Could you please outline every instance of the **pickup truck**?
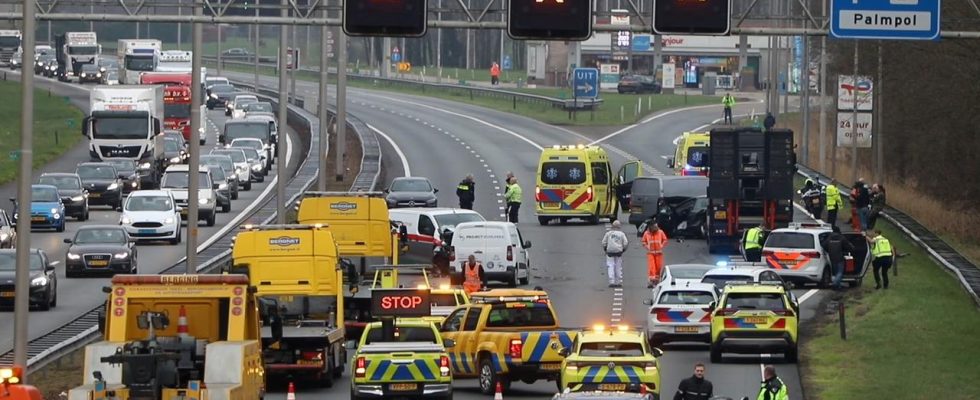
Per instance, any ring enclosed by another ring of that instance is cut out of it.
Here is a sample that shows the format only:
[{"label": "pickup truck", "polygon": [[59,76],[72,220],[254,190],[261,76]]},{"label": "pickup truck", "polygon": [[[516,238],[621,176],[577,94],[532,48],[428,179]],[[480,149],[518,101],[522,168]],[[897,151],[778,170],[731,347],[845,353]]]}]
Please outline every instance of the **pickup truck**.
[{"label": "pickup truck", "polygon": [[374,322],[367,325],[358,343],[358,347],[353,359],[352,371],[351,399],[378,398],[409,396],[418,396],[451,400],[453,398],[452,381],[446,347],[452,347],[453,343],[441,339],[434,325],[430,322],[419,319],[399,319],[394,322],[395,334],[393,338],[385,338],[381,322]]},{"label": "pickup truck", "polygon": [[571,346],[579,332],[559,328],[557,317],[545,292],[536,290],[510,289],[496,289],[485,292],[472,293],[470,304],[459,306],[445,319],[440,329],[443,340],[452,340],[456,345],[448,349],[453,378],[478,378],[482,394],[494,394],[498,382],[504,392],[508,391],[511,382],[520,381],[529,384],[541,379],[558,380],[563,357],[557,352],[562,348]]}]

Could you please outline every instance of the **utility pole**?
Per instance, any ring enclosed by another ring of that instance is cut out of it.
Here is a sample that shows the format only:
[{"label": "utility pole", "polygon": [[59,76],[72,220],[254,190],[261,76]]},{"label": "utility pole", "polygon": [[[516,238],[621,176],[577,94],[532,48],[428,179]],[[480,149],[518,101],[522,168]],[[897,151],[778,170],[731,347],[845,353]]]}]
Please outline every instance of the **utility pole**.
[{"label": "utility pole", "polygon": [[[260,84],[259,72],[260,68],[260,52],[260,39],[261,25],[255,23],[254,28],[254,48],[253,52],[254,72],[254,86],[257,90]],[[255,12],[255,16],[257,20],[259,17],[259,8],[256,7]]]},{"label": "utility pole", "polygon": [[[442,62],[441,58],[442,52],[442,28],[436,28],[436,65],[439,77],[436,81],[441,83],[442,75]],[[442,0],[437,0],[437,9],[441,11],[437,11],[437,20],[441,23],[441,18]]]},{"label": "utility pole", "polygon": [[[325,46],[321,47],[320,62],[319,99],[318,108],[319,122],[319,135],[318,168],[319,172],[318,177],[318,191],[327,191],[328,173],[327,158],[329,147],[329,133],[330,121],[328,117],[328,77],[329,79],[328,53]],[[326,25],[321,25],[321,42],[326,43],[330,27]],[[323,18],[329,18],[328,12],[325,8],[321,13]]]},{"label": "utility pole", "polygon": [[217,48],[217,75],[222,75],[222,24],[218,23],[217,26]]},{"label": "utility pole", "polygon": [[883,50],[882,41],[878,40],[878,53],[877,80],[874,84],[873,93],[877,103],[874,107],[874,111],[876,119],[874,133],[872,137],[875,148],[875,180],[883,184],[886,176],[884,168],[884,159],[883,155],[884,151],[883,128],[883,93],[882,89],[883,85]]},{"label": "utility pole", "polygon": [[[279,94],[278,98],[279,106],[278,116],[279,136],[277,144],[277,196],[276,200],[277,208],[277,223],[281,225],[286,224],[285,206],[286,198],[285,189],[286,171],[288,162],[286,154],[287,140],[288,135],[287,130],[288,115],[287,56],[288,34],[286,25],[280,25],[279,62],[279,77],[278,86]],[[281,0],[281,17],[285,18],[289,16],[288,8],[289,0]]]},{"label": "utility pole", "polygon": [[346,174],[346,141],[347,137],[346,126],[346,90],[347,72],[346,70],[348,61],[347,48],[347,34],[341,29],[337,37],[337,57],[338,61],[337,70],[336,103],[337,114],[336,121],[336,145],[335,155],[336,159],[335,163],[336,179],[338,182],[343,180]]},{"label": "utility pole", "polygon": [[[380,67],[380,74],[382,78],[389,78],[391,71],[391,53],[392,55],[391,41],[390,37],[384,37],[382,40],[382,64]],[[338,46],[339,44],[339,36],[338,34]]]},{"label": "utility pole", "polygon": [[[182,50],[182,23],[177,22],[177,44],[178,50]],[[177,9],[178,13],[178,16],[182,16],[182,0],[178,0],[178,5]]]},{"label": "utility pole", "polygon": [[[17,224],[17,248],[21,250],[16,252],[15,294],[14,365],[27,367],[27,355],[30,287],[30,252],[26,250],[31,248],[31,203],[30,199],[32,175],[33,152],[34,74],[28,72],[28,66],[33,65],[33,50],[35,43],[35,0],[24,0],[22,8],[23,18],[22,44],[24,49],[22,53],[22,64],[24,72],[21,76],[21,139],[19,159],[19,172],[17,200],[17,211],[20,223]],[[27,375],[22,377],[26,382]]]},{"label": "utility pole", "polygon": [[[827,71],[826,36],[821,36],[820,72],[819,80],[820,100],[819,130],[818,137],[819,141],[818,150],[818,168],[821,173],[826,173],[826,147],[827,143],[826,130],[826,121],[827,117],[826,108],[827,97],[826,95],[827,89],[826,80]],[[827,10],[827,0],[823,0],[822,6],[824,11],[825,19],[828,15]]]},{"label": "utility pole", "polygon": [[[802,100],[801,102],[803,121],[803,134],[802,132],[803,144],[801,147],[802,155],[801,159],[803,164],[809,166],[810,121],[810,97],[809,92],[810,82],[809,69],[810,60],[809,53],[810,49],[809,42],[809,36],[803,36],[802,61],[800,76],[800,87]],[[804,28],[807,22],[803,22]]]},{"label": "utility pole", "polygon": [[300,63],[300,55],[297,37],[297,27],[294,25],[290,27],[291,36],[290,41],[292,48],[292,67],[289,71],[290,83],[290,91],[293,98],[297,97],[296,84],[296,77]]},{"label": "utility pole", "polygon": [[[199,197],[200,176],[198,172],[200,147],[198,140],[190,140],[189,154],[188,207],[186,249],[186,273],[191,274],[196,273],[196,251],[198,239]],[[201,86],[201,76],[203,37],[203,26],[199,23],[192,23],[192,87],[197,88]],[[191,113],[191,129],[192,135],[200,132],[203,117],[200,110],[201,96],[192,96]],[[203,16],[203,0],[195,0],[194,16]]]},{"label": "utility pole", "polygon": [[[858,123],[857,119],[858,111],[858,93],[856,89],[852,91],[853,105],[851,127],[851,182],[857,182],[858,177],[857,146],[857,133]],[[856,87],[858,81],[859,55],[859,40],[854,40],[853,71],[853,75],[852,77],[854,86]]]}]

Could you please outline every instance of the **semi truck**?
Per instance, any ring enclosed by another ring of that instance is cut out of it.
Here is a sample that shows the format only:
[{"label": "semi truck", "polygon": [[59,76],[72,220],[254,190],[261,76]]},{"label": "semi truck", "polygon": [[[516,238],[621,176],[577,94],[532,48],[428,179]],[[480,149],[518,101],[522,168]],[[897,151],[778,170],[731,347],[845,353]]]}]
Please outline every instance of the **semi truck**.
[{"label": "semi truck", "polygon": [[0,30],[0,66],[8,66],[15,69],[19,64],[21,60],[19,59],[22,55],[22,35],[20,31],[16,30]]},{"label": "semi truck", "polygon": [[158,400],[201,399],[261,400],[265,391],[264,375],[258,319],[258,308],[249,286],[248,277],[241,275],[125,275],[112,278],[104,313],[100,315],[99,329],[102,334],[101,340],[85,346],[82,385],[69,390],[68,400],[117,399],[154,399]]},{"label": "semi truck", "polygon": [[57,76],[60,81],[69,81],[73,76],[77,76],[81,71],[81,65],[86,64],[97,64],[101,51],[101,45],[98,44],[98,39],[95,32],[68,32],[55,36],[55,47],[56,57],[58,64]]},{"label": "semi truck", "polygon": [[321,225],[272,225],[259,227],[246,224],[233,240],[231,273],[246,273],[259,303],[263,350],[266,371],[271,375],[305,377],[324,386],[331,386],[334,380],[342,375],[347,359],[345,346],[343,276],[339,261],[337,245],[330,231]]},{"label": "semi truck", "polygon": [[[191,140],[191,105],[193,92],[192,87],[192,76],[189,71],[183,73],[175,72],[151,72],[143,73],[140,78],[140,85],[164,85],[164,129],[181,131],[185,141]],[[206,115],[205,107],[202,103],[201,110],[201,116]]]},{"label": "semi truck", "polygon": [[163,85],[141,86],[124,85],[118,86],[93,88],[90,92],[90,113],[82,122],[82,132],[89,140],[90,157],[95,160],[118,159],[138,160],[140,178],[144,188],[155,187],[162,173],[162,155],[163,147],[156,142],[162,142],[161,130],[164,118],[164,89]]},{"label": "semi truck", "polygon": [[707,212],[707,242],[710,253],[737,254],[743,233],[749,228],[762,225],[768,229],[785,228],[793,219],[793,179],[795,172],[793,149],[793,132],[785,129],[735,128],[714,128],[710,134],[711,156],[709,160],[710,170],[707,193],[709,202]]},{"label": "semi truck", "polygon": [[154,39],[119,39],[117,45],[117,56],[120,61],[122,70],[119,75],[120,83],[132,85],[139,84],[140,74],[156,70],[162,46],[162,41]]}]

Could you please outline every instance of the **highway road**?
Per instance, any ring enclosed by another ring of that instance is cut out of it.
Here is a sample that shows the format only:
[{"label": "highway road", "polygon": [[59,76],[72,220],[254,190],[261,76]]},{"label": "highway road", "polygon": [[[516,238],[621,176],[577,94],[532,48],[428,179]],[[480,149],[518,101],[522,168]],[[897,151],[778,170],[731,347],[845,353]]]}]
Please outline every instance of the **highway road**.
[{"label": "highway road", "polygon": [[[78,278],[66,279],[64,273],[64,260],[68,245],[62,242],[64,238],[72,237],[79,226],[94,224],[118,224],[120,212],[110,210],[106,207],[93,206],[89,221],[79,222],[69,219],[66,231],[62,233],[36,231],[32,233],[32,247],[44,249],[52,260],[60,261],[57,267],[58,306],[49,311],[31,311],[29,323],[30,340],[40,336],[70,321],[102,303],[106,297],[100,289],[108,283],[109,278]],[[288,139],[290,156],[287,163],[278,162],[263,183],[253,184],[251,191],[240,191],[239,200],[233,200],[231,213],[218,213],[215,227],[200,225],[198,241],[199,245],[233,224],[243,211],[261,203],[262,199],[274,194],[275,168],[283,164],[288,168],[287,177],[299,166],[299,160],[305,153],[298,151],[298,139],[295,132],[290,129]],[[139,244],[139,255],[138,264],[140,273],[157,273],[176,263],[185,256],[185,244],[173,246],[163,243]],[[56,160],[33,171],[35,178],[43,172],[74,172],[77,163],[89,160],[87,140],[82,140],[78,145]],[[36,76],[36,86],[40,89],[50,88],[55,95],[67,95],[74,104],[84,111],[88,109],[88,90],[93,86],[89,85],[81,87]],[[222,110],[207,112],[207,144],[202,147],[202,154],[206,154],[216,143],[217,133],[227,119]],[[0,354],[13,348],[13,314],[10,309],[0,311]],[[0,198],[16,197],[16,184],[11,182],[0,187]],[[18,73],[6,72],[12,77]],[[185,227],[184,240],[188,238]],[[8,203],[8,211],[13,206]],[[38,109],[36,113],[45,112]],[[257,223],[262,221],[247,221]]]},{"label": "highway road", "polygon": [[[445,100],[349,88],[349,112],[365,121],[382,136],[387,181],[399,175],[427,176],[440,190],[440,205],[455,205],[453,186],[467,173],[474,173],[477,185],[476,210],[489,219],[501,219],[501,177],[508,171],[514,171],[525,191],[525,207],[521,209],[519,227],[532,243],[532,286],[543,286],[551,295],[563,327],[586,327],[596,323],[624,323],[643,328],[648,310],[641,302],[651,295],[646,286],[644,254],[635,242],[625,256],[625,287],[621,290],[609,289],[604,274],[604,257],[598,244],[607,227],[574,224],[539,226],[530,207],[538,156],[543,145],[591,143],[605,135],[584,135],[519,116]],[[707,363],[708,378],[714,382],[717,394],[754,397],[758,390],[762,363],[774,362],[781,377],[789,386],[792,399],[803,399],[797,365],[783,363],[779,357],[729,357],[724,364],[710,364],[706,346],[668,346],[662,364],[663,396],[671,397],[680,380],[690,375],[695,362]],[[663,112],[600,142],[610,151],[614,169],[627,160],[637,158],[644,162],[646,173],[653,174],[665,172],[663,155],[673,154],[673,140],[683,132],[710,123],[721,114],[721,106]],[[666,263],[699,262],[711,263],[728,258],[708,254],[703,240],[672,241],[666,252]],[[555,393],[554,382],[538,382],[532,385],[516,383],[504,398],[545,399]],[[300,386],[298,397],[344,397],[349,389],[349,380],[345,379],[329,390]],[[822,292],[801,288],[795,294],[804,300],[802,315],[805,320],[813,317]],[[457,399],[487,398],[479,394],[475,380],[460,380],[454,385]],[[316,97],[316,83],[297,81],[298,90],[309,102]],[[735,110],[736,115],[762,109],[760,103],[742,103]],[[272,386],[268,399],[283,399],[282,387]],[[253,75],[227,72],[228,76],[250,82]],[[274,78],[266,77],[262,84],[275,87]],[[632,239],[633,228],[626,228]]]}]

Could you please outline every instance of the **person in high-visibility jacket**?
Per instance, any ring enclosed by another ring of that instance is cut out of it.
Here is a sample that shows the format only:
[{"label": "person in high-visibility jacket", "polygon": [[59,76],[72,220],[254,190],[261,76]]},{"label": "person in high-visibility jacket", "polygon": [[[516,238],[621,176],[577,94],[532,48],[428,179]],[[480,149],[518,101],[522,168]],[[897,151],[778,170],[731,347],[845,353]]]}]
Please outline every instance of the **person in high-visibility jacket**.
[{"label": "person in high-visibility jacket", "polygon": [[505,199],[507,205],[508,217],[509,222],[518,223],[518,217],[522,199],[522,190],[518,183],[517,177],[512,177],[509,181],[506,192]]},{"label": "person in high-visibility jacket", "polygon": [[463,272],[464,278],[463,285],[464,291],[468,294],[480,291],[482,287],[486,287],[486,279],[484,270],[482,264],[476,260],[475,256],[470,254],[467,261],[463,266]]},{"label": "person in high-visibility jacket", "polygon": [[659,282],[659,278],[663,267],[663,250],[668,242],[668,238],[664,231],[660,229],[656,222],[650,221],[647,226],[647,230],[643,235],[641,242],[647,253],[648,279],[648,288],[652,288]]},{"label": "person in high-visibility jacket", "polygon": [[873,272],[876,284],[875,289],[880,289],[883,280],[885,290],[889,287],[888,271],[893,264],[897,253],[895,249],[891,244],[889,240],[883,236],[880,230],[876,230],[867,232],[866,237],[871,247]]},{"label": "person in high-visibility jacket", "polygon": [[460,208],[472,210],[475,199],[475,182],[472,174],[468,174],[458,185],[456,191],[459,201]]},{"label": "person in high-visibility jacket", "polygon": [[724,108],[724,123],[730,125],[733,123],[732,118],[732,109],[735,105],[735,99],[730,93],[726,93],[722,100]]},{"label": "person in high-visibility jacket", "polygon": [[746,234],[744,243],[743,244],[744,254],[746,261],[753,262],[760,262],[762,249],[764,229],[764,225],[761,224],[758,226],[750,228]]},{"label": "person in high-visibility jacket", "polygon": [[832,182],[826,186],[825,192],[826,202],[827,218],[824,220],[832,226],[836,226],[837,220],[837,214],[843,203],[839,189]]},{"label": "person in high-visibility jacket", "polygon": [[775,368],[771,365],[767,365],[764,369],[764,379],[761,383],[761,385],[757,400],[789,400],[788,389],[784,382],[776,375]]}]

